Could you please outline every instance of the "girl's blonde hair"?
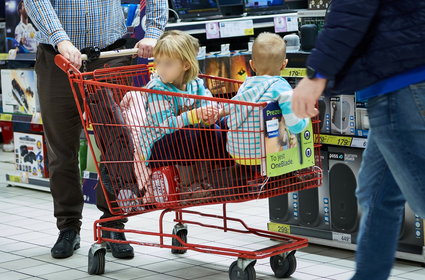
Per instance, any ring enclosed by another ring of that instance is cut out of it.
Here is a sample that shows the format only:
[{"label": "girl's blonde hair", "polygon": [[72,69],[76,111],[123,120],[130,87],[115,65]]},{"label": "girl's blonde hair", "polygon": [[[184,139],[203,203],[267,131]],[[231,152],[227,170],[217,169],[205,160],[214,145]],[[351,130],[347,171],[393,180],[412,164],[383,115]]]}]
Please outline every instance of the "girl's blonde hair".
[{"label": "girl's blonde hair", "polygon": [[153,51],[154,58],[158,57],[165,56],[178,59],[185,63],[189,63],[189,69],[185,72],[183,80],[185,84],[197,78],[199,73],[199,66],[198,62],[197,57],[199,50],[199,40],[184,32],[177,30],[170,30],[172,31],[167,31],[161,36],[156,45]]}]

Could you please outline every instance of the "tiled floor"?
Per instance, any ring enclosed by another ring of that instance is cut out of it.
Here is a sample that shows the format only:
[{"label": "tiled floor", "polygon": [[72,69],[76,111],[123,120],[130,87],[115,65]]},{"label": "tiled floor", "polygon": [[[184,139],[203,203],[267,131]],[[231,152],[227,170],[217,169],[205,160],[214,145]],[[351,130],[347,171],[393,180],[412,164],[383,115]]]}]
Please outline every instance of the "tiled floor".
[{"label": "tiled floor", "polygon": [[[99,217],[99,212],[94,205],[85,205],[83,216],[83,227],[81,233],[81,247],[70,259],[56,260],[50,257],[50,248],[57,238],[57,232],[52,212],[52,200],[50,194],[16,187],[7,187],[3,182],[4,176],[0,175],[0,280],[27,279],[50,279],[55,280],[78,279],[134,279],[157,280],[190,279],[216,280],[228,279],[228,267],[235,259],[222,256],[204,254],[190,251],[183,255],[173,256],[168,249],[135,246],[136,257],[131,260],[117,260],[108,253],[106,257],[106,270],[104,276],[91,276],[87,274],[87,253],[92,242],[92,222]],[[298,267],[291,279],[297,280],[330,279],[338,280],[349,279],[354,270],[354,256],[352,252],[311,245],[311,246],[296,253]],[[270,240],[257,239],[250,236],[227,233],[220,233],[213,230],[189,226],[189,241],[240,248],[242,246],[254,249],[262,245],[273,244]],[[265,228],[268,217],[267,200],[259,200],[246,203],[230,205],[229,212],[232,216],[241,217],[251,226]],[[393,270],[391,280],[425,280],[425,271],[418,263],[398,262]],[[129,220],[126,227],[154,231],[158,228],[159,211],[138,216]],[[257,279],[275,279],[267,258],[256,263]],[[128,235],[126,237],[141,241],[157,241],[151,237]],[[202,207],[203,211],[220,214],[220,206]],[[166,231],[171,232],[173,224],[171,214],[167,218]],[[10,169],[10,164],[0,163],[0,170]],[[5,156],[0,155],[1,162]],[[203,223],[208,221],[202,218]]]}]

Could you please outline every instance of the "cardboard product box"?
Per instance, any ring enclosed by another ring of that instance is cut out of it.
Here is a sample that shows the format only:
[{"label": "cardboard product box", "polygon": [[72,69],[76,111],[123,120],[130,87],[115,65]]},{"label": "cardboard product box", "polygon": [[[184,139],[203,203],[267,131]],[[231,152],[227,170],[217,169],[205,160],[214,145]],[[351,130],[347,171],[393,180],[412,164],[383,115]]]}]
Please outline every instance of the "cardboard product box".
[{"label": "cardboard product box", "polygon": [[331,225],[333,231],[347,233],[353,233],[357,231],[360,219],[360,210],[355,193],[357,187],[358,175],[362,159],[363,149],[328,146],[329,172],[329,183],[330,203]]},{"label": "cardboard product box", "polygon": [[6,53],[6,23],[4,22],[0,22],[0,53]]},{"label": "cardboard product box", "polygon": [[308,8],[311,9],[327,9],[329,6],[331,2],[331,0],[309,0],[308,3]]},{"label": "cardboard product box", "polygon": [[200,47],[197,58],[199,65],[200,73],[201,73],[205,74],[205,64],[206,52],[206,48],[207,47],[203,46],[201,47]]},{"label": "cardboard product box", "polygon": [[400,235],[398,251],[416,254],[422,254],[424,243],[424,221],[417,215],[416,215],[406,202],[404,219]]},{"label": "cardboard product box", "polygon": [[8,113],[15,113],[28,114],[32,115],[40,111],[37,90],[37,84],[35,71],[27,69],[15,69],[11,70],[7,69],[1,69],[2,91],[2,96],[3,112]]},{"label": "cardboard product box", "polygon": [[322,165],[322,185],[319,187],[298,192],[299,208],[299,224],[304,227],[326,230],[330,230],[331,226],[331,219],[330,214],[331,210],[330,205],[329,178],[328,151],[321,149],[320,154]]},{"label": "cardboard product box", "polygon": [[[97,173],[84,172],[84,174],[82,182],[82,186],[84,202],[90,204],[96,204],[96,190],[95,188],[98,182],[98,178]],[[97,187],[101,187],[100,185]]]},{"label": "cardboard product box", "polygon": [[44,136],[42,135],[14,132],[15,158],[15,164],[16,170],[26,172],[33,177],[41,177],[48,178],[49,176],[48,172],[47,151],[46,147],[44,143]]},{"label": "cardboard product box", "polygon": [[355,135],[355,95],[338,95],[330,98],[331,123],[331,133],[334,134],[351,135]]},{"label": "cardboard product box", "polygon": [[356,102],[356,134],[357,136],[366,137],[368,136],[369,128],[369,121],[367,107],[367,103],[363,102]]},{"label": "cardboard product box", "polygon": [[[97,173],[96,165],[95,164],[95,160],[92,155],[92,153],[89,147],[88,146],[87,153],[87,160],[86,167],[85,171],[94,172],[92,173]],[[98,147],[97,146],[94,135],[90,133],[89,138],[90,136],[90,141],[94,150],[96,161],[99,162],[101,153]]]},{"label": "cardboard product box", "polygon": [[321,121],[320,126],[320,131],[321,133],[330,134],[331,132],[331,116],[330,101],[330,97],[328,96],[321,96],[318,101],[319,107],[319,117]]},{"label": "cardboard product box", "polygon": [[253,72],[249,64],[249,60],[251,59],[251,55],[246,53],[239,52],[235,52],[231,57],[230,66],[230,78],[236,80],[245,81],[247,77],[253,76]]},{"label": "cardboard product box", "polygon": [[37,30],[31,21],[25,8],[24,1],[18,0],[6,0],[5,2],[6,30],[6,51],[13,49],[18,49],[18,53],[35,53],[37,49],[38,44],[36,38],[36,34]]}]

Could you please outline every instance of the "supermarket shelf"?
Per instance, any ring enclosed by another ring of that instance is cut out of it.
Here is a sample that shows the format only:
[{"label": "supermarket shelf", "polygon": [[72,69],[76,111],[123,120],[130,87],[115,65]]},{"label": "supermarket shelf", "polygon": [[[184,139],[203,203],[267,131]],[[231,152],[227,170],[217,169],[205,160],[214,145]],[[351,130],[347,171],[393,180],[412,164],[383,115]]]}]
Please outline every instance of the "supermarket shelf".
[{"label": "supermarket shelf", "polygon": [[367,142],[367,138],[354,136],[331,135],[328,134],[321,134],[320,137],[320,143],[322,144],[338,146],[346,147],[361,148],[366,148]]},{"label": "supermarket shelf", "polygon": [[50,192],[50,188],[49,179],[47,178],[28,177],[28,175],[24,172],[19,172],[15,173],[8,173],[5,175],[7,184],[11,186],[16,186],[43,191]]},{"label": "supermarket shelf", "polygon": [[0,55],[0,60],[9,61],[9,62],[12,61],[31,62],[35,62],[36,58],[36,53],[19,53],[17,54],[15,59],[10,59],[8,58],[8,54],[3,53],[1,54]]},{"label": "supermarket shelf", "polygon": [[[320,230],[312,228],[308,228],[297,226],[282,224],[273,222],[269,222],[267,226],[270,231],[274,232],[278,232],[282,233],[289,234],[300,237],[307,237],[310,243],[325,246],[348,250],[356,251],[357,245],[352,243],[352,242],[356,240],[357,234],[349,234],[337,233],[325,230]],[[425,264],[425,246],[417,246],[418,251],[422,252],[421,254],[417,254],[405,252],[397,251],[395,256],[400,259],[417,262]]]},{"label": "supermarket shelf", "polygon": [[[286,13],[269,15],[253,16],[248,16],[235,18],[223,19],[217,19],[202,21],[186,22],[170,23],[166,25],[166,30],[176,29],[188,32],[190,34],[205,34],[205,24],[209,22],[227,22],[236,21],[253,20],[253,25],[254,29],[257,28],[265,28],[274,26],[274,18],[280,16],[293,17],[297,17],[297,12],[293,13]],[[292,30],[287,32],[293,32]]]},{"label": "supermarket shelf", "polygon": [[27,123],[39,125],[42,125],[40,112],[33,115],[19,114],[5,113],[1,113],[0,116],[0,121],[7,121],[14,122]]}]

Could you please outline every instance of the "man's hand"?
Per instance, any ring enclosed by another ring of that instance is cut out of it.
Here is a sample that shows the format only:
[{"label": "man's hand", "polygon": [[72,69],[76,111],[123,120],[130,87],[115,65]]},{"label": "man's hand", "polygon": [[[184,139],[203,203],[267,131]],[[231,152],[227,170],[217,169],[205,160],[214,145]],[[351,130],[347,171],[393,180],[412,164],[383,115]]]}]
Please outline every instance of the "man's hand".
[{"label": "man's hand", "polygon": [[319,113],[315,106],[317,101],[323,92],[326,86],[327,80],[323,79],[316,78],[316,79],[303,78],[294,90],[293,94],[292,105],[292,109],[295,115],[300,118],[310,118],[315,116]]},{"label": "man's hand", "polygon": [[141,40],[135,45],[135,48],[138,48],[138,54],[136,54],[140,57],[147,58],[149,58],[153,56],[153,49],[155,46],[157,42],[157,40],[155,39],[149,38],[145,38]]},{"label": "man's hand", "polygon": [[60,54],[62,54],[65,58],[69,60],[73,66],[74,66],[78,69],[82,66],[81,54],[80,52],[70,41],[66,40],[58,43],[57,47]]}]

